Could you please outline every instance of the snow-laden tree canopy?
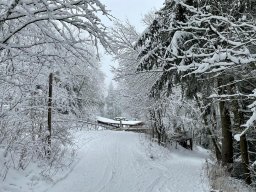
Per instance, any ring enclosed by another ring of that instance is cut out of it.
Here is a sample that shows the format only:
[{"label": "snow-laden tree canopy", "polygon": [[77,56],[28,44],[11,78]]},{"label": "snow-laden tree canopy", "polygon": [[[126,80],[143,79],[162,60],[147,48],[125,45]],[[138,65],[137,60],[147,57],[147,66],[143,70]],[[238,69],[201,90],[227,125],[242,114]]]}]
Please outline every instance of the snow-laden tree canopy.
[{"label": "snow-laden tree canopy", "polygon": [[[103,105],[103,97],[102,86],[104,78],[100,69],[97,46],[101,44],[108,50],[108,38],[104,26],[99,17],[110,17],[103,4],[96,0],[9,0],[2,0],[0,4],[0,107],[0,142],[5,152],[4,170],[8,170],[10,166],[24,169],[28,163],[36,159],[44,158],[49,147],[46,140],[50,134],[47,130],[49,115],[49,107],[53,114],[52,123],[53,131],[51,135],[52,149],[52,163],[60,161],[64,153],[64,146],[72,143],[69,130],[82,121],[86,121],[98,112]],[[53,74],[53,86],[52,107],[49,106],[49,74]],[[13,165],[10,165],[12,153],[16,154],[13,160]]]},{"label": "snow-laden tree canopy", "polygon": [[[255,69],[256,51],[256,28],[255,21],[251,15],[244,12],[235,11],[231,14],[224,10],[225,4],[216,4],[206,1],[171,1],[167,1],[164,8],[158,12],[158,16],[148,28],[141,36],[137,42],[137,46],[140,51],[139,56],[140,62],[138,70],[143,71],[162,70],[162,75],[152,89],[153,94],[158,94],[159,90],[167,89],[171,91],[174,82],[187,81],[191,82],[192,77],[196,77],[196,79],[213,76],[215,78],[226,76],[236,76],[243,68],[251,72]],[[238,4],[242,1],[235,1],[228,6],[234,8],[240,7],[243,11],[248,9],[248,2],[243,2],[243,6]],[[203,87],[197,83],[195,90],[199,91]],[[189,90],[190,86],[185,89]]]},{"label": "snow-laden tree canopy", "polygon": [[[256,121],[255,110],[255,96],[254,91],[256,88],[255,70],[256,56],[256,29],[254,9],[255,9],[255,1],[249,1],[236,0],[232,1],[182,0],[165,1],[164,7],[156,13],[156,17],[151,24],[140,37],[136,44],[136,49],[139,51],[138,58],[139,63],[137,67],[138,71],[146,72],[158,71],[160,76],[151,88],[150,93],[151,97],[162,99],[164,96],[169,97],[177,87],[181,87],[185,99],[193,99],[198,104],[207,134],[211,137],[217,159],[222,161],[224,165],[234,163],[234,153],[233,137],[235,133],[239,133],[240,141],[240,152],[245,175],[250,175],[247,142],[247,135],[250,140],[255,137],[255,125]],[[250,185],[251,181],[250,177],[245,177],[246,182]],[[221,138],[221,147],[219,144],[219,138]],[[221,134],[218,134],[218,130],[221,130]],[[214,137],[216,133],[220,137]]]},{"label": "snow-laden tree canopy", "polygon": [[149,105],[148,94],[151,87],[155,82],[158,76],[158,72],[153,72],[149,74],[143,72],[139,72],[136,70],[138,63],[138,57],[139,51],[134,48],[135,44],[139,37],[139,33],[136,31],[135,27],[131,25],[128,21],[124,22],[125,23],[116,22],[110,33],[112,39],[111,44],[112,49],[114,52],[114,58],[119,64],[118,68],[114,71],[115,73],[115,77],[118,82],[118,88],[122,102],[122,108],[128,116],[139,118],[145,118],[145,115],[150,107]]},{"label": "snow-laden tree canopy", "polygon": [[[53,40],[48,43],[59,42],[63,42],[70,43],[74,41],[73,43],[79,40],[87,41],[88,39],[84,37],[88,35],[96,41],[100,41],[105,46],[107,46],[106,35],[104,31],[105,29],[99,18],[99,14],[108,15],[103,4],[102,4],[97,0],[84,0],[66,1],[62,0],[58,1],[52,0],[48,1],[40,0],[30,1],[32,0],[10,0],[12,1],[2,0],[0,6],[1,6],[0,21],[2,29],[1,34],[1,38],[0,40],[2,49],[7,48],[15,47],[19,48],[19,46],[11,44],[10,40],[15,38],[19,34],[29,27],[40,29],[40,32],[46,36],[49,36]],[[87,33],[83,36],[77,36],[77,33],[73,32],[72,27]],[[43,43],[39,39],[36,41],[25,46],[37,45]],[[55,30],[55,34],[51,32]]]}]

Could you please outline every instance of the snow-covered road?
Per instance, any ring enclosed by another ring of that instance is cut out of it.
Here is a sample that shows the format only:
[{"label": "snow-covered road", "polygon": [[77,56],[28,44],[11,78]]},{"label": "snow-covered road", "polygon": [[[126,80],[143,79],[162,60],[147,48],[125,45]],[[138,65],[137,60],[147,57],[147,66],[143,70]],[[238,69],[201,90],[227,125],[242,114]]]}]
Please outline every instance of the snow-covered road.
[{"label": "snow-covered road", "polygon": [[203,165],[206,155],[202,152],[193,152],[185,150],[181,151],[177,150],[169,151],[163,148],[153,144],[144,139],[141,135],[135,133],[125,132],[103,131],[96,132],[80,132],[77,143],[80,147],[78,154],[79,161],[75,164],[70,172],[61,180],[57,182],[44,192],[205,192],[209,192],[208,183],[203,174]]}]

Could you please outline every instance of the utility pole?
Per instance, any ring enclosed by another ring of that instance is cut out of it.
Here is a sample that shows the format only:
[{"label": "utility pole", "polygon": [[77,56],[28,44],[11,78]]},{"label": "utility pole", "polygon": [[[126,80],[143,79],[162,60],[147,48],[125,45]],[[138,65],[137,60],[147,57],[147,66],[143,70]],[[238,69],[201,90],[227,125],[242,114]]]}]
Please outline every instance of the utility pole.
[{"label": "utility pole", "polygon": [[48,101],[48,126],[47,141],[48,147],[47,145],[48,149],[47,147],[47,154],[49,158],[51,154],[51,144],[52,128],[52,91],[53,77],[53,73],[50,73],[49,78],[49,84]]}]

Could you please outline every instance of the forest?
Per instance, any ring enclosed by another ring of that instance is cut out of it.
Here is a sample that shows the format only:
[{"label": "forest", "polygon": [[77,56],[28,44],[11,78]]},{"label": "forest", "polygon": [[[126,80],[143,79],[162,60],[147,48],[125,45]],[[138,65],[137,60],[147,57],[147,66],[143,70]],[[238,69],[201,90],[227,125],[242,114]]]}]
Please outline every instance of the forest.
[{"label": "forest", "polygon": [[[165,156],[178,153],[188,157],[188,168],[183,170],[197,174],[196,169],[203,169],[203,173],[198,173],[197,182],[202,177],[208,181],[202,182],[208,190],[199,188],[192,190],[198,192],[209,191],[255,191],[256,185],[256,0],[165,0],[161,8],[147,13],[140,19],[145,27],[144,32],[139,32],[130,20],[122,21],[111,14],[111,7],[107,7],[99,0],[0,0],[0,179],[0,192],[27,192],[36,190],[53,192],[64,191],[55,184],[68,179],[69,172],[78,177],[78,159],[88,165],[88,172],[96,175],[101,168],[105,170],[90,182],[90,177],[85,177],[77,186],[81,187],[73,192],[85,191],[122,192],[140,191],[151,192],[179,191],[190,192],[185,188],[172,188],[168,185],[173,184],[175,176],[170,176],[170,181],[157,171],[160,167],[164,167],[171,172],[178,160],[170,160]],[[108,118],[123,117],[143,121],[148,133],[128,133],[106,130],[98,125],[95,119],[100,116]],[[112,179],[126,169],[125,164],[141,169],[150,169],[155,170],[151,177],[138,179],[138,184],[133,183],[135,179],[132,174],[139,178],[143,173],[128,171],[131,183]],[[111,55],[118,66],[113,68],[114,79],[106,91],[105,76],[102,66],[102,49],[105,54]],[[109,167],[100,166],[97,170],[97,165],[89,166],[93,162],[100,162],[106,155],[109,160]],[[190,145],[193,150],[189,152],[187,145],[177,139],[177,135],[181,138],[191,138]],[[100,177],[103,188],[93,188],[93,183]],[[106,154],[97,158],[97,154],[109,151],[113,152],[114,159]],[[189,165],[199,158],[199,152],[201,159],[193,170]],[[26,176],[31,183],[27,188],[23,186]],[[128,142],[129,150],[122,146],[122,142]],[[186,178],[182,186],[187,182],[192,185],[193,181]],[[69,185],[77,181],[70,180],[65,183]],[[99,153],[89,152],[95,147]],[[160,166],[155,166],[151,161],[157,161]],[[83,183],[87,178],[89,189]],[[157,174],[162,175],[157,179],[153,177]],[[152,181],[155,185],[143,184]],[[68,173],[62,179],[63,171]],[[43,187],[50,184],[49,190]],[[112,24],[108,27],[105,20]],[[112,176],[107,175],[109,168]],[[118,144],[120,148],[112,148]],[[137,155],[144,153],[146,157]]]}]

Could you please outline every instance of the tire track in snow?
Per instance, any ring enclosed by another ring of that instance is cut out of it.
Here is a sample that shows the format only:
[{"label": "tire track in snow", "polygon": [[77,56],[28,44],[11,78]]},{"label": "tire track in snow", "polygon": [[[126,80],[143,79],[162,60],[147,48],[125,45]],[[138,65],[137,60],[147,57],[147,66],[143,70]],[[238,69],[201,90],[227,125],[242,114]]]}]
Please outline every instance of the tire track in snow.
[{"label": "tire track in snow", "polygon": [[[69,171],[68,172],[64,174],[65,175],[53,182],[53,183],[50,187],[44,190],[43,191],[43,192],[47,192],[49,191],[58,184],[69,177],[69,176],[79,164],[82,161],[83,157],[78,157],[77,160],[75,160],[70,167]],[[98,139],[101,139],[99,138],[89,137],[91,138],[87,138],[83,144],[84,145],[88,145],[92,142]],[[80,148],[78,145],[79,150],[82,150],[83,153],[87,153],[85,152],[88,151],[89,148],[88,147],[86,151],[84,148]]]},{"label": "tire track in snow", "polygon": [[[116,151],[117,145],[118,144],[115,140],[115,144],[111,143],[111,148],[115,148],[115,153],[114,157],[110,155],[112,153],[108,153],[107,156],[108,157],[107,160],[108,167],[107,168],[104,175],[109,175],[111,175],[106,178],[108,178],[106,182],[104,182],[104,185],[99,189],[95,189],[96,191],[94,192],[100,192],[107,191],[107,187],[110,185],[112,185],[112,183],[111,183],[114,179],[116,172],[116,160],[118,157],[118,152]],[[103,178],[100,180],[103,181],[106,179],[103,175]],[[105,148],[105,151],[107,151],[107,148]],[[108,174],[107,173],[108,171]]]},{"label": "tire track in snow", "polygon": [[[201,186],[200,181],[203,158],[198,156],[193,152],[168,151],[163,148],[153,144],[152,148],[154,149],[155,158],[151,159],[148,153],[145,151],[148,141],[144,140],[145,145],[141,143],[140,135],[134,133],[126,132],[103,131],[89,134],[84,136],[85,141],[87,137],[93,137],[92,141],[82,147],[80,152],[83,152],[79,161],[65,178],[56,183],[49,192],[130,192],[205,192]],[[166,153],[170,153],[170,155],[161,156]]]}]

